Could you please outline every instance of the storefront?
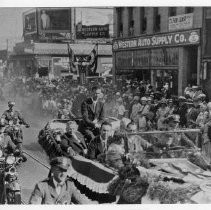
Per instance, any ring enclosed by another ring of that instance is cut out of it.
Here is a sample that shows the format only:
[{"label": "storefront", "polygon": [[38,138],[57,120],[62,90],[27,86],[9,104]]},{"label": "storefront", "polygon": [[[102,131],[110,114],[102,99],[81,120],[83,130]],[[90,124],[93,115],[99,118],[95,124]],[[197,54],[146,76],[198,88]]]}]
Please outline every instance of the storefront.
[{"label": "storefront", "polygon": [[152,36],[143,36],[127,39],[126,38],[116,39],[113,42],[113,71],[116,80],[123,78],[136,78],[140,80],[149,80],[154,87],[158,88],[162,87],[165,82],[168,82],[174,94],[178,94],[181,95],[185,87],[189,83],[194,84],[198,84],[199,82],[200,62],[201,53],[200,40],[200,29],[192,30],[168,33],[157,34]]},{"label": "storefront", "polygon": [[[26,76],[33,76],[38,73],[39,77],[47,76],[51,78],[66,76],[70,76],[74,79],[78,79],[80,75],[80,71],[78,58],[87,58],[92,51],[95,45],[93,44],[69,44],[69,48],[71,52],[68,53],[68,44],[48,43],[35,43],[27,44],[23,42],[16,45],[14,52],[10,59],[10,63],[12,63],[13,69],[13,75]],[[96,72],[101,73],[103,72],[103,67],[104,63],[108,63],[108,58],[111,66],[112,62],[112,45],[99,45],[97,54],[99,62],[97,68]]]}]

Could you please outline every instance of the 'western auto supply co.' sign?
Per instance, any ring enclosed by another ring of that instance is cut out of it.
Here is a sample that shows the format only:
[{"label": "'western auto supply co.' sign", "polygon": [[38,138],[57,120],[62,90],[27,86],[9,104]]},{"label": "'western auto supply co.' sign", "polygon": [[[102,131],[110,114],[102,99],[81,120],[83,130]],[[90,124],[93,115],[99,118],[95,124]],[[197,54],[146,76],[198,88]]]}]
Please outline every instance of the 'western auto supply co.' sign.
[{"label": "'western auto supply co.' sign", "polygon": [[200,31],[201,30],[197,29],[193,30],[170,33],[165,34],[161,34],[150,36],[146,36],[138,37],[127,39],[115,39],[113,42],[113,51],[123,50],[130,49],[136,49],[145,48],[170,46],[187,45],[199,44],[200,42]]}]

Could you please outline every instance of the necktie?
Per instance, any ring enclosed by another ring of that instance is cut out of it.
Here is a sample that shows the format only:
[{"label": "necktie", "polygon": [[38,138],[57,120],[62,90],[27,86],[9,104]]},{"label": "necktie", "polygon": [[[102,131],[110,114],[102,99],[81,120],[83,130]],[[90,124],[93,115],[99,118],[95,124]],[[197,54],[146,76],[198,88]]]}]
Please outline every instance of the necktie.
[{"label": "necktie", "polygon": [[56,189],[57,194],[59,195],[61,191],[61,189],[63,185],[63,183],[58,183]]}]

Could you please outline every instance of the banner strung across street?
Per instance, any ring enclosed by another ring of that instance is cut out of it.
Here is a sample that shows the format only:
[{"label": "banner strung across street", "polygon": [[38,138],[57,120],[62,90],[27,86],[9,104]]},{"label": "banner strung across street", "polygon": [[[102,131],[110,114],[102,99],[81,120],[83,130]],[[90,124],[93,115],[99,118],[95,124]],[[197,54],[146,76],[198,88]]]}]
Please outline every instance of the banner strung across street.
[{"label": "banner strung across street", "polygon": [[188,45],[199,44],[200,42],[200,31],[201,30],[197,29],[196,30],[184,31],[172,33],[154,35],[152,36],[146,36],[138,37],[127,39],[117,39],[113,41],[113,51],[115,51],[127,49],[136,49],[152,47],[172,46],[184,45]]}]

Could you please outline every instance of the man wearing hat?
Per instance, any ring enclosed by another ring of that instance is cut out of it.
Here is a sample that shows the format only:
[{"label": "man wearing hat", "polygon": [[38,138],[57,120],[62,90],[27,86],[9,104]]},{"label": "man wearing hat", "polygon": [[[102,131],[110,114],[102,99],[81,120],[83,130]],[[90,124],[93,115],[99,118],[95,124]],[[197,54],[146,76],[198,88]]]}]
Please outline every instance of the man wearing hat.
[{"label": "man wearing hat", "polygon": [[5,130],[5,123],[4,119],[0,119],[0,150],[2,153],[2,155],[9,153],[11,153],[15,152],[16,148],[15,144],[12,141],[9,135],[8,135],[4,132]]},{"label": "man wearing hat", "polygon": [[[8,125],[11,120],[14,125],[20,123],[26,126],[26,128],[29,128],[30,126],[29,124],[25,122],[25,121],[18,111],[14,110],[15,102],[9,101],[8,104],[9,109],[4,112],[1,118],[5,120],[5,124]],[[18,148],[20,151],[25,161],[26,161],[26,157],[24,156],[22,152],[23,136],[22,130],[21,129],[19,138],[15,139],[15,143]],[[8,129],[7,132],[11,139],[14,140],[13,137],[14,137],[12,132],[14,132]]]},{"label": "man wearing hat", "polygon": [[147,98],[146,97],[142,97],[141,100],[141,107],[139,111],[141,111],[142,114],[147,114],[149,112],[149,108],[150,108],[148,104],[147,103]]},{"label": "man wearing hat", "polygon": [[15,121],[13,120],[17,119],[23,124],[27,126],[25,127],[29,127],[29,124],[25,122],[25,121],[21,115],[17,110],[14,110],[15,102],[11,101],[9,101],[8,104],[9,109],[7,110],[3,113],[1,118],[2,118],[6,120],[6,124],[10,123],[8,122],[11,121]]},{"label": "man wearing hat", "polygon": [[91,201],[81,194],[80,193],[80,192],[76,187],[71,179],[67,177],[69,169],[70,171],[71,169],[71,160],[65,157],[57,157],[52,159],[50,163],[51,167],[49,177],[46,179],[37,183],[31,195],[29,202],[29,204],[71,204],[73,200],[79,203],[87,204],[91,202]]}]

